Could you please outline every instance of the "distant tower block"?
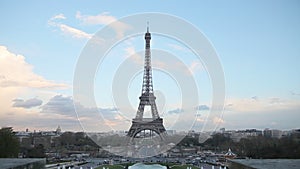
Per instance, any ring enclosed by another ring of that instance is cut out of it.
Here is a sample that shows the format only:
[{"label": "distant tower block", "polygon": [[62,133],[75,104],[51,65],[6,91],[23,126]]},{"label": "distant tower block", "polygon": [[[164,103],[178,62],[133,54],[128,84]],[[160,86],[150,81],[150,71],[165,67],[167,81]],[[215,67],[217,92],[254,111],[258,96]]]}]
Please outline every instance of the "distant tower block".
[{"label": "distant tower block", "polygon": [[[163,125],[163,119],[159,117],[159,112],[158,114],[156,103],[155,104],[156,97],[154,96],[152,79],[151,56],[150,45],[151,35],[149,32],[149,26],[147,26],[147,31],[145,34],[145,42],[146,40],[145,50],[144,73],[143,77],[142,92],[141,96],[139,97],[140,101],[136,116],[132,121],[132,124],[127,135],[133,139],[133,138],[142,137],[146,137],[150,136],[150,137],[156,134],[159,135],[162,140],[164,140],[165,135],[166,131],[165,127]],[[151,108],[151,112],[152,118],[144,118],[144,112],[145,106],[150,106]]]}]

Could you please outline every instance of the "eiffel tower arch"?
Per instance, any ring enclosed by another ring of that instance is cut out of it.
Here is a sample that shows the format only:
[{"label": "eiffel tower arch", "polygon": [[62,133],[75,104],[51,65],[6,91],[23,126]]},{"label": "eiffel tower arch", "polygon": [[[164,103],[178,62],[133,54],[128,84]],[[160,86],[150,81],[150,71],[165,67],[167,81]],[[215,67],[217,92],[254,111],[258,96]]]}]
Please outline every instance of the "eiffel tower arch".
[{"label": "eiffel tower arch", "polygon": [[[149,27],[147,27],[147,31],[145,34],[145,52],[144,71],[142,88],[142,92],[140,97],[139,98],[140,101],[136,115],[136,117],[132,120],[132,124],[128,132],[127,136],[131,138],[131,140],[136,139],[134,138],[148,137],[159,136],[161,142],[165,139],[166,134],[166,130],[163,124],[163,120],[159,115],[156,104],[155,99],[156,101],[156,98],[153,91],[152,72],[151,61],[151,54],[150,45],[151,35],[149,31]],[[150,106],[151,108],[151,113],[152,117],[150,118],[144,118],[145,105],[146,106]]]}]

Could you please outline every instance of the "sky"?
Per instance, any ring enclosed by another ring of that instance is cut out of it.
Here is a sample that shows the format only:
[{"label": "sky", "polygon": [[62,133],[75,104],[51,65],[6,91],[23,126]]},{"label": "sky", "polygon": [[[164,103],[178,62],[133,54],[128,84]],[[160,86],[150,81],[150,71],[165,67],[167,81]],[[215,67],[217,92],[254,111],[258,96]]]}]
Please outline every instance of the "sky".
[{"label": "sky", "polygon": [[[193,129],[198,131],[205,130],[205,124],[212,124],[215,130],[223,126],[227,129],[268,128],[285,130],[299,128],[300,110],[300,2],[295,0],[237,1],[143,1],[79,1],[72,3],[68,1],[13,1],[0,2],[0,115],[0,127],[11,126],[16,130],[54,130],[59,126],[65,131],[95,131],[128,130],[135,115],[139,102],[138,98],[141,94],[144,39],[142,34],[127,39],[117,32],[122,28],[137,27],[142,25],[129,25],[117,20],[130,16],[151,12],[174,16],[185,21],[199,30],[213,47],[221,64],[225,80],[225,101],[217,116],[208,119],[213,100],[211,75],[205,66],[191,50],[174,38],[160,35],[158,31],[152,34],[151,46],[153,50],[152,55],[154,88],[159,112],[167,129]],[[112,28],[122,41],[114,46],[98,66],[94,79],[94,93],[95,107],[74,100],[73,82],[76,67],[83,51],[97,33],[107,26]],[[190,84],[175,78],[179,77],[195,80],[197,100],[186,100],[197,103],[183,108],[184,88]],[[130,79],[121,81],[117,78],[125,77],[135,65],[137,70]],[[159,26],[149,22],[150,30],[159,30]],[[125,94],[116,92],[125,82]],[[130,100],[122,104],[118,103],[121,98]],[[146,17],[143,25],[146,31],[147,21]],[[117,21],[116,27],[109,24]],[[170,28],[175,31],[181,28]]]}]

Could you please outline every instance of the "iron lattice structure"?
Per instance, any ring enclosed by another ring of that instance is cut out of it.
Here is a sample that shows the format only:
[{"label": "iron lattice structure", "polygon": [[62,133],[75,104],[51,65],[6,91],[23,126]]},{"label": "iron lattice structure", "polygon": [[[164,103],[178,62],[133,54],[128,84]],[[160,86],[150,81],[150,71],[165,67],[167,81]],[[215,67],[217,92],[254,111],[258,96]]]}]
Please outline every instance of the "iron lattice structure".
[{"label": "iron lattice structure", "polygon": [[[137,136],[137,134],[143,132],[141,131],[150,130],[152,134],[153,131],[154,132],[159,135],[161,139],[164,139],[165,132],[166,130],[164,126],[163,125],[163,120],[159,115],[156,104],[155,102],[156,98],[154,95],[153,88],[152,76],[151,59],[151,54],[150,45],[151,35],[149,32],[149,27],[147,27],[147,31],[145,34],[145,39],[146,43],[145,48],[145,56],[144,71],[142,89],[142,93],[140,97],[139,96],[140,101],[136,116],[132,121],[132,124],[127,135],[128,136],[132,138],[138,137]],[[144,114],[145,106],[151,106],[151,112],[152,118],[144,118]]]}]

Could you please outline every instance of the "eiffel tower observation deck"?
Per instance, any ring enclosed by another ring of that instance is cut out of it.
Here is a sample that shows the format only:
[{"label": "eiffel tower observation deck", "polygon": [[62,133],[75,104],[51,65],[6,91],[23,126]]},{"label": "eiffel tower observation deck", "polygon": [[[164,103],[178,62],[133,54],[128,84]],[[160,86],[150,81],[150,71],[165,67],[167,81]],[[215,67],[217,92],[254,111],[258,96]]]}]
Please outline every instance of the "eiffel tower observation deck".
[{"label": "eiffel tower observation deck", "polygon": [[[163,141],[166,129],[163,125],[163,119],[161,118],[160,117],[157,109],[156,102],[155,103],[156,98],[153,91],[152,71],[151,62],[151,54],[150,45],[151,35],[149,31],[149,26],[147,27],[147,31],[145,34],[145,50],[144,71],[142,88],[142,92],[140,98],[139,96],[140,101],[136,115],[136,117],[132,120],[132,124],[127,135],[128,136],[132,138],[141,137],[146,135],[141,134],[146,132],[146,130],[150,132],[147,135],[151,137],[152,136],[156,134],[159,135]],[[145,105],[146,106],[150,106],[151,108],[151,113],[152,117],[150,118],[144,118]]]}]

